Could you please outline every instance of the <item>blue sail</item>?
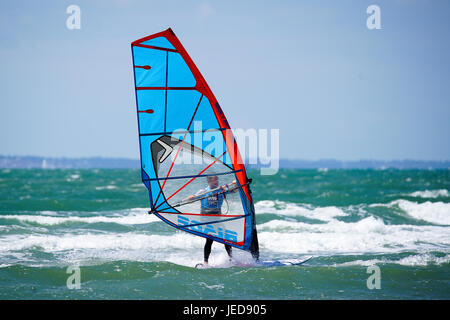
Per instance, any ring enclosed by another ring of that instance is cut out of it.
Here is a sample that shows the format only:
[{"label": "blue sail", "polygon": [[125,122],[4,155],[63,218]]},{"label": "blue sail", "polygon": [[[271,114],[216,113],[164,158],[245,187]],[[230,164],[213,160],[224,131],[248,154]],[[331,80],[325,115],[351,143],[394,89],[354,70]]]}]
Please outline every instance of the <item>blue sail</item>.
[{"label": "blue sail", "polygon": [[[148,189],[151,212],[171,226],[184,231],[252,252],[256,259],[259,253],[254,208],[248,178],[228,122],[220,106],[203,77],[172,30],[169,29],[135,41],[131,43],[132,50],[139,135],[142,181]],[[206,141],[205,136],[214,141],[214,148]]]}]

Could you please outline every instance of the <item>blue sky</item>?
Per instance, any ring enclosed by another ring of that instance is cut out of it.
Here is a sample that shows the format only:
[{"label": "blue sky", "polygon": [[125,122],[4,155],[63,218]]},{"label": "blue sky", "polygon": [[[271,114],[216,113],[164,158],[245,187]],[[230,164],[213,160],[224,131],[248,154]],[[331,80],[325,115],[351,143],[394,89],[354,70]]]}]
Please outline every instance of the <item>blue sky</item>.
[{"label": "blue sky", "polygon": [[[131,1],[1,1],[0,8],[0,154],[78,157],[94,156],[139,158],[130,41],[172,27],[215,93],[233,128],[280,128],[280,157],[309,159],[332,158],[344,160],[367,159],[401,159],[450,160],[450,89],[450,2],[417,0],[365,1]],[[81,30],[66,29],[67,8],[71,3],[81,7]],[[381,10],[381,30],[369,30],[366,26],[367,6],[377,4]]]}]

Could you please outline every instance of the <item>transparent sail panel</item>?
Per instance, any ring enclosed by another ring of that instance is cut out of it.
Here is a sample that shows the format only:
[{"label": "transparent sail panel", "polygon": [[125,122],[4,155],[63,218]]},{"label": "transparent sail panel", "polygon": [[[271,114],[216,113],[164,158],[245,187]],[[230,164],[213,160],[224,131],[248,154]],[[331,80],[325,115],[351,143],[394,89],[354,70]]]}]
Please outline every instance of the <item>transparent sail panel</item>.
[{"label": "transparent sail panel", "polygon": [[234,216],[243,215],[244,211],[239,193],[239,187],[233,169],[223,163],[220,158],[213,157],[202,150],[180,140],[168,136],[164,136],[152,143],[153,160],[163,195],[169,205],[179,211],[185,213],[215,215],[230,215]]}]

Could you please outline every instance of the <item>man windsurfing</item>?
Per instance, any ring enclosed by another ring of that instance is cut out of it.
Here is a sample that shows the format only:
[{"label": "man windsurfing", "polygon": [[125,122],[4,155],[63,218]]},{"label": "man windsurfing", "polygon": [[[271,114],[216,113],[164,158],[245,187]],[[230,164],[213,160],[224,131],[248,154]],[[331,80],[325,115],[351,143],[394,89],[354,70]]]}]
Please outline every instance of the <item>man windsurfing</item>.
[{"label": "man windsurfing", "polygon": [[[221,210],[224,199],[226,199],[226,193],[232,193],[237,192],[236,183],[235,179],[231,184],[219,187],[219,179],[217,175],[212,175],[207,177],[207,181],[208,185],[206,188],[200,190],[195,194],[188,197],[188,200],[194,200],[199,199],[201,204],[201,214],[215,214],[219,215],[222,214]],[[207,238],[204,248],[204,265],[207,265],[211,251],[211,247],[214,240]],[[225,248],[230,259],[232,258],[232,248],[230,245],[224,244]]]}]

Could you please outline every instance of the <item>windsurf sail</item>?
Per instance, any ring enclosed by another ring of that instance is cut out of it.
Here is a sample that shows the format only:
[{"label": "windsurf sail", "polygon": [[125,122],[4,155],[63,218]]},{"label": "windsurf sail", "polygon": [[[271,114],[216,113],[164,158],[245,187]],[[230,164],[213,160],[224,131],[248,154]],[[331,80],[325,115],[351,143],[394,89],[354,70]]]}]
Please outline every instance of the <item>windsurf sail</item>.
[{"label": "windsurf sail", "polygon": [[219,104],[205,80],[173,31],[169,29],[131,42],[138,122],[142,180],[148,190],[151,212],[171,226],[186,232],[245,250],[250,251],[255,259],[259,259],[259,250],[253,201],[248,177],[228,122]]}]

